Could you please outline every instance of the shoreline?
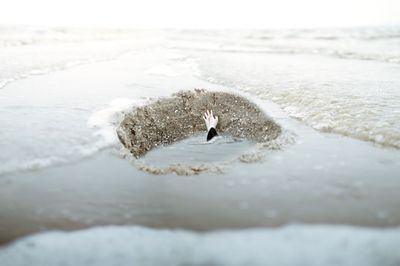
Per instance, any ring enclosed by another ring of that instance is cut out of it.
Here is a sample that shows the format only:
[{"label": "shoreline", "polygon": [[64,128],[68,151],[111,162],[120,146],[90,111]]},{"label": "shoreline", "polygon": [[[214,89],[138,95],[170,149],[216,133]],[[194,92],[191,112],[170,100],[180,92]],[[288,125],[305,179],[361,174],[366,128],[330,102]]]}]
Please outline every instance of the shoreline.
[{"label": "shoreline", "polygon": [[[80,162],[23,173],[16,173],[0,180],[0,208],[2,212],[0,223],[0,241],[3,245],[28,234],[51,230],[74,230],[106,225],[140,225],[152,228],[182,229],[202,232],[220,230],[277,227],[293,223],[365,226],[382,228],[399,226],[400,216],[396,202],[390,199],[389,191],[395,195],[396,189],[387,189],[378,194],[374,191],[370,196],[372,201],[367,200],[366,195],[354,192],[354,187],[342,195],[326,197],[307,192],[308,188],[297,185],[297,195],[287,195],[288,187],[277,187],[268,190],[268,181],[259,178],[248,178],[241,167],[235,167],[225,174],[212,174],[184,177],[171,174],[158,176],[139,171],[127,161],[106,150],[101,153],[85,159]],[[240,176],[235,182],[230,176],[234,172]],[[246,167],[257,168],[261,164],[254,164]],[[375,212],[385,206],[385,211]],[[117,168],[120,174],[114,174]]]},{"label": "shoreline", "polygon": [[[105,225],[140,225],[159,228],[179,228],[204,231],[234,228],[269,227],[292,223],[321,224],[348,224],[360,226],[390,227],[400,225],[399,195],[400,186],[398,179],[400,152],[376,147],[369,143],[335,135],[320,133],[268,106],[268,102],[259,100],[269,115],[284,128],[294,132],[298,137],[295,143],[281,150],[266,152],[264,159],[254,164],[236,163],[222,174],[207,173],[196,176],[154,175],[140,171],[127,161],[111,153],[107,142],[93,147],[92,153],[73,157],[72,162],[34,170],[14,172],[0,176],[0,242],[4,243],[35,232],[62,229],[74,229]],[[193,71],[191,67],[176,76],[147,74],[149,68],[161,61],[164,55],[149,53],[127,55],[117,60],[79,67],[15,82],[0,91],[3,97],[14,103],[11,99],[18,99],[14,105],[21,109],[6,109],[11,117],[9,127],[15,126],[15,132],[27,134],[7,141],[17,159],[20,151],[31,145],[56,151],[70,148],[69,141],[82,136],[84,143],[92,144],[94,129],[88,128],[87,121],[92,113],[106,107],[111,101],[119,97],[146,98],[167,96],[183,88],[195,88],[218,89],[222,86],[209,83],[188,75],[185,71]],[[38,115],[32,122],[24,117],[28,113]],[[29,137],[42,136],[43,131],[48,134],[34,142]],[[33,101],[37,105],[25,107],[24,103]],[[77,110],[75,116],[68,116],[71,110]],[[33,133],[25,129],[33,130],[36,124],[41,124]],[[140,60],[147,63],[136,64]],[[47,95],[45,100],[39,95]]]}]

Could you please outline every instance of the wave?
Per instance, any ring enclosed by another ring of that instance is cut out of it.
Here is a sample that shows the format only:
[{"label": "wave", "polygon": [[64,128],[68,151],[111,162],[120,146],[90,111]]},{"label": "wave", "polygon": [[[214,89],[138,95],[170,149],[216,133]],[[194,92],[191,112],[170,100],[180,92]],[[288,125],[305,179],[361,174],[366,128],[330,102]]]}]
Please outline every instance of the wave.
[{"label": "wave", "polygon": [[62,27],[51,27],[27,25],[0,25],[0,47],[5,48],[27,46],[49,45],[53,45],[69,43],[73,44],[96,41],[103,41],[118,40],[137,37],[137,34],[144,31],[139,30],[119,29],[84,28]]},{"label": "wave", "polygon": [[380,27],[341,29],[273,30],[235,30],[213,31],[184,31],[170,32],[168,36],[168,46],[172,49],[199,52],[250,53],[289,54],[315,54],[343,59],[360,60],[369,60],[373,61],[400,64],[400,52],[398,44],[400,37],[400,26],[394,26],[392,27]]},{"label": "wave", "polygon": [[[116,128],[122,120],[125,114],[134,108],[143,104],[147,100],[143,99],[137,99],[119,98],[112,101],[104,108],[96,111],[88,118],[87,127],[93,130],[92,136],[87,138],[88,139],[83,138],[77,142],[67,147],[63,147],[60,152],[51,156],[32,159],[33,155],[26,158],[7,158],[0,167],[0,175],[8,174],[18,171],[22,171],[35,170],[58,165],[77,161],[94,154],[102,150],[110,148],[119,148],[120,144],[116,132]],[[34,107],[19,106],[15,106],[12,108],[27,108],[31,109]],[[55,107],[45,107],[38,107],[47,109]]]},{"label": "wave", "polygon": [[38,158],[33,160],[22,162],[18,161],[4,162],[3,163],[0,169],[0,175],[11,173],[17,171],[21,171],[36,170],[66,162],[66,158],[51,156],[53,157],[42,158]]},{"label": "wave", "polygon": [[[264,100],[271,101],[277,104],[291,117],[302,121],[316,130],[327,133],[334,133],[377,144],[385,147],[400,148],[400,126],[398,122],[399,96],[397,89],[397,69],[383,64],[363,64],[350,62],[314,61],[309,64],[307,60],[314,59],[309,57],[282,57],[278,56],[259,58],[248,54],[237,56],[216,54],[212,55],[213,64],[208,64],[207,57],[198,59],[201,76],[206,81],[239,90]],[[365,76],[364,72],[374,74],[373,78]]]},{"label": "wave", "polygon": [[81,65],[117,59],[128,53],[142,49],[147,49],[163,38],[160,32],[132,30],[92,29],[62,28],[35,27],[33,26],[0,26],[0,56],[2,60],[0,67],[0,88],[13,81],[28,77],[62,70]]},{"label": "wave", "polygon": [[196,41],[212,40],[222,41],[220,40],[227,41],[247,39],[254,40],[275,40],[279,39],[284,40],[325,40],[332,41],[349,39],[358,40],[378,40],[395,39],[400,38],[400,25],[386,26],[364,27],[338,28],[333,28],[283,29],[235,29],[213,30],[173,30],[167,31],[172,38],[179,39],[190,39]]},{"label": "wave", "polygon": [[115,60],[116,59],[129,52],[130,51],[123,51],[112,55],[94,57],[90,58],[83,58],[75,60],[70,60],[54,63],[47,65],[41,65],[30,67],[21,66],[21,69],[15,71],[10,75],[6,77],[0,78],[0,89],[4,88],[7,85],[12,82],[23,79],[38,75],[42,75],[54,72],[65,70],[73,67],[90,64]]},{"label": "wave", "polygon": [[331,49],[316,47],[307,48],[301,47],[293,48],[295,47],[289,47],[270,45],[261,45],[259,48],[254,45],[233,46],[225,45],[218,47],[195,47],[175,44],[170,46],[171,49],[201,52],[235,53],[244,54],[274,54],[305,55],[319,55],[332,57],[341,59],[360,60],[372,61],[388,63],[400,64],[400,54],[398,53],[387,54],[371,53],[361,53],[356,51],[352,51],[340,49]]},{"label": "wave", "polygon": [[352,266],[356,265],[371,266],[381,266],[398,265],[400,261],[398,250],[400,243],[400,228],[382,229],[376,229],[345,226],[321,225],[291,225],[280,228],[270,229],[255,229],[201,233],[180,230],[152,229],[136,226],[119,227],[115,226],[94,228],[72,232],[63,232],[57,231],[42,233],[23,238],[7,246],[0,249],[0,261],[5,265],[21,266],[26,265],[35,266],[50,265],[79,266],[134,265],[148,266],[169,265],[204,265],[237,266],[299,265]]}]

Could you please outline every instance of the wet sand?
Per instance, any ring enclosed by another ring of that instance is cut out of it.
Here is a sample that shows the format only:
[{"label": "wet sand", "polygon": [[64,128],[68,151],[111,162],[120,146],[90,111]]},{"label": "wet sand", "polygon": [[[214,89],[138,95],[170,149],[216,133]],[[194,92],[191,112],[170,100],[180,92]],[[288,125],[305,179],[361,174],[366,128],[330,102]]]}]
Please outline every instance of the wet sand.
[{"label": "wet sand", "polygon": [[231,93],[221,92],[212,92],[197,89],[197,90],[179,92],[170,97],[166,97],[144,106],[134,109],[132,112],[128,113],[117,130],[119,138],[126,148],[130,150],[134,156],[138,158],[142,156],[150,150],[158,146],[171,144],[189,137],[200,132],[204,132],[204,122],[202,118],[203,113],[207,110],[213,110],[215,115],[219,116],[219,122],[216,129],[221,133],[226,134],[234,137],[246,139],[260,143],[264,143],[276,139],[281,133],[281,128],[258,107],[253,103],[243,97]]},{"label": "wet sand", "polygon": [[315,170],[308,178],[296,178],[296,169],[287,166],[283,171],[287,174],[285,178],[277,174],[274,162],[279,161],[279,153],[270,155],[270,169],[267,173],[259,170],[266,164],[237,164],[223,174],[214,174],[210,173],[197,176],[154,175],[139,170],[126,160],[107,150],[95,156],[76,163],[41,170],[12,174],[0,179],[0,242],[4,244],[17,238],[28,234],[55,229],[72,230],[101,225],[140,225],[159,228],[181,228],[200,231],[277,226],[290,223],[346,224],[383,227],[400,225],[400,214],[397,197],[399,188],[394,177],[381,177],[386,181],[377,183],[373,178],[366,178],[362,181],[350,176],[346,179],[333,180],[323,175],[314,175],[321,171]]}]

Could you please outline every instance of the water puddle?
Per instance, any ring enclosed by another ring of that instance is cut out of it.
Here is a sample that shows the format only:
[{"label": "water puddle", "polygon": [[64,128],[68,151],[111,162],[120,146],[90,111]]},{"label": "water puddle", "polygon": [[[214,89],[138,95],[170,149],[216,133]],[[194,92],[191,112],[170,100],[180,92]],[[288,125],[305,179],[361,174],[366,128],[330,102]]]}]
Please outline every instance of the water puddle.
[{"label": "water puddle", "polygon": [[208,142],[206,142],[206,133],[204,134],[198,134],[182,141],[170,145],[157,148],[152,150],[145,155],[143,159],[152,164],[161,167],[166,167],[175,164],[179,164],[192,165],[222,163],[235,160],[250,150],[255,148],[256,144],[250,141],[243,139],[231,137],[230,135],[219,136]]}]

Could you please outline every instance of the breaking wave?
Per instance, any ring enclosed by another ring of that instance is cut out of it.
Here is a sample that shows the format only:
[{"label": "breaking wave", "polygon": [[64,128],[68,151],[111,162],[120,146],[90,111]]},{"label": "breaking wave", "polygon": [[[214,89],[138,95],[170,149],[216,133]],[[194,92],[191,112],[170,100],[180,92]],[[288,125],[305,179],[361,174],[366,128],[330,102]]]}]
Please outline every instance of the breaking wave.
[{"label": "breaking wave", "polygon": [[101,227],[72,232],[47,232],[23,238],[10,245],[0,249],[0,260],[6,265],[20,266],[24,265],[39,266],[45,265],[84,266],[95,265],[99,266],[120,265],[139,265],[143,266],[176,265],[203,266],[207,265],[236,266],[300,265],[315,266],[319,265],[332,266],[349,266],[360,265],[367,266],[398,265],[400,261],[398,250],[400,243],[400,228],[382,229],[358,228],[349,226],[309,225],[292,225],[280,228],[270,229],[258,229],[201,233],[179,230],[159,230],[136,226],[126,227]]}]

